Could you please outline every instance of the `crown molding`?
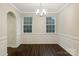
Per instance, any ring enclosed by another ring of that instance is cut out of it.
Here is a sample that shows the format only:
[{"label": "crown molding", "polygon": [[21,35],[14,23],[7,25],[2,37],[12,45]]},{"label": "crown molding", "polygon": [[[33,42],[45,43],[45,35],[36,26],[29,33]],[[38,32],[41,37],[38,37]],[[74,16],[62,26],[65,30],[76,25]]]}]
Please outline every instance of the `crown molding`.
[{"label": "crown molding", "polygon": [[[12,7],[16,9],[19,13],[23,14],[24,13],[36,13],[34,12],[23,12],[20,10],[15,6],[11,3],[9,3]],[[66,4],[61,8],[57,11],[55,12],[46,12],[49,13],[58,13],[62,11],[63,9],[69,5],[69,3]]]},{"label": "crown molding", "polygon": [[[21,12],[22,14],[25,13],[36,13],[34,12]],[[57,13],[55,12],[47,12],[47,14],[50,13]]]},{"label": "crown molding", "polygon": [[61,12],[63,9],[69,5],[69,3],[66,4],[55,13],[57,13]]},{"label": "crown molding", "polygon": [[20,13],[21,13],[21,10],[20,10],[15,6],[11,3],[8,4],[13,7],[15,9]]}]

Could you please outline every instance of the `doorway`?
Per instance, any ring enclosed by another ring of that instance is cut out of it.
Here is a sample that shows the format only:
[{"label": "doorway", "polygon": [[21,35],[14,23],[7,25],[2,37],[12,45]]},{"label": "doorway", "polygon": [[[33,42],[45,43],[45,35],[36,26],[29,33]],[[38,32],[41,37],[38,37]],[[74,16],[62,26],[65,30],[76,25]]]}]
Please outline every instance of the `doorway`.
[{"label": "doorway", "polygon": [[9,12],[8,11],[7,18],[7,47],[11,47],[16,46],[16,18],[14,14],[15,13]]}]

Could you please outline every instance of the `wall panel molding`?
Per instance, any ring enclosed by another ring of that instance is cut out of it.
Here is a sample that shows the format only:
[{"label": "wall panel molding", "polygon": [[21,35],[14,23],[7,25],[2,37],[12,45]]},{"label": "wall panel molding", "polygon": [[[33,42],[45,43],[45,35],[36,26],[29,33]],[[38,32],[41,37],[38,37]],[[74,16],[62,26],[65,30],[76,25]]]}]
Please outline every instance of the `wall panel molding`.
[{"label": "wall panel molding", "polygon": [[79,38],[77,37],[66,34],[56,33],[60,36],[62,36],[67,37],[72,39],[76,39],[74,40],[79,41]]},{"label": "wall panel molding", "polygon": [[0,37],[0,56],[7,56],[7,36],[2,36],[4,37]]},{"label": "wall panel molding", "polygon": [[56,34],[51,33],[53,34],[42,34],[38,33],[40,34],[25,34],[23,35],[23,39],[21,40],[23,40],[22,44],[57,44],[57,38]]},{"label": "wall panel molding", "polygon": [[6,39],[8,37],[6,36],[2,36],[1,38],[0,36],[0,41],[2,41]]},{"label": "wall panel molding", "polygon": [[65,34],[58,33],[58,36],[59,40],[58,44],[62,47],[72,55],[75,56],[79,56],[79,38],[77,37],[72,36]]}]

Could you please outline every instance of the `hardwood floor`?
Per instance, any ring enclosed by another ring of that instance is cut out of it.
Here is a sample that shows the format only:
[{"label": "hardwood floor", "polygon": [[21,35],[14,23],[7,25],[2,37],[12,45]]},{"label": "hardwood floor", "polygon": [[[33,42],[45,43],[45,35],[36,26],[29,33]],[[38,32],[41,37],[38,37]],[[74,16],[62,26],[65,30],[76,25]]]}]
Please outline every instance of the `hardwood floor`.
[{"label": "hardwood floor", "polygon": [[12,48],[8,47],[8,56],[72,56],[67,52],[61,47],[57,44],[22,44],[17,48]]}]

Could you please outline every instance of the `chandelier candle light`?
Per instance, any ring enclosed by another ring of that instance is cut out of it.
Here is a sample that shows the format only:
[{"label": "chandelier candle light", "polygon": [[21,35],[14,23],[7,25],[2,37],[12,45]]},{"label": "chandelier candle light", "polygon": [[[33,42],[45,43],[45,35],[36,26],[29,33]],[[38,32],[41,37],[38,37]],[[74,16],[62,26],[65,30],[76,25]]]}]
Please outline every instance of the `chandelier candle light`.
[{"label": "chandelier candle light", "polygon": [[46,10],[42,8],[42,4],[40,2],[40,9],[37,9],[36,11],[36,15],[40,15],[41,17],[45,15],[46,15]]}]

